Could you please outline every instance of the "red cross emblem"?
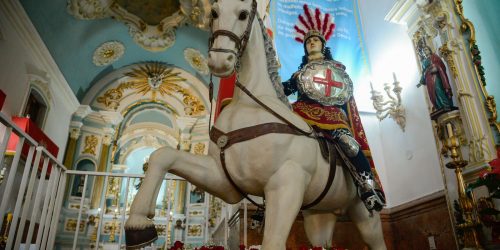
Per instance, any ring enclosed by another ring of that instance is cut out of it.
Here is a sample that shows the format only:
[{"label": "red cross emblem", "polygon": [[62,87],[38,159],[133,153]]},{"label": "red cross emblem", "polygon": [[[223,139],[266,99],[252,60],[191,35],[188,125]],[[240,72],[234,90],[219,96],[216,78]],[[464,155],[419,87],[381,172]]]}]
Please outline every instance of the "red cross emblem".
[{"label": "red cross emblem", "polygon": [[327,69],[326,72],[326,78],[317,77],[313,77],[313,82],[325,85],[325,96],[329,97],[331,93],[331,89],[333,85],[333,87],[342,88],[344,83],[336,81],[335,80],[332,76],[332,71],[331,69]]}]

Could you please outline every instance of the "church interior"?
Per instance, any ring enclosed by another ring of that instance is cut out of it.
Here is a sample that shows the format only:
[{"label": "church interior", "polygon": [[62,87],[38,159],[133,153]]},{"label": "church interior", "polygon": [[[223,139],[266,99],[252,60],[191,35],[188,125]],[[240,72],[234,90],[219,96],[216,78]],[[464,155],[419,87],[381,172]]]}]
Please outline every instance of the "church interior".
[{"label": "church interior", "polygon": [[[145,179],[153,152],[165,147],[204,157],[220,144],[211,142],[210,128],[217,122],[222,111],[231,104],[237,72],[220,78],[212,74],[211,26],[218,14],[212,6],[233,0],[1,0],[0,8],[0,249],[125,249],[128,236],[125,224],[131,213],[132,203]],[[497,23],[500,4],[498,0],[319,0],[315,1],[257,0],[256,14],[277,53],[280,78],[284,81],[297,70],[308,47],[294,41],[294,24],[305,3],[330,13],[336,25],[328,42],[334,59],[343,63],[352,80],[351,94],[356,101],[364,140],[369,144],[370,152],[365,154],[385,195],[385,205],[381,211],[370,211],[371,215],[379,218],[386,249],[500,249],[500,123],[497,117],[496,94],[500,94],[500,29]],[[265,199],[253,195],[233,204],[173,173],[167,173],[157,188],[148,217],[154,225],[158,237],[142,249],[273,249],[263,246],[265,212],[252,202],[263,203]],[[344,209],[338,209],[334,234],[328,245],[314,246],[304,228],[305,215],[299,213],[290,228],[285,249],[369,249]],[[330,82],[317,85],[329,95]],[[219,32],[219,40],[239,39]],[[287,100],[294,102],[301,98],[292,94]]]}]

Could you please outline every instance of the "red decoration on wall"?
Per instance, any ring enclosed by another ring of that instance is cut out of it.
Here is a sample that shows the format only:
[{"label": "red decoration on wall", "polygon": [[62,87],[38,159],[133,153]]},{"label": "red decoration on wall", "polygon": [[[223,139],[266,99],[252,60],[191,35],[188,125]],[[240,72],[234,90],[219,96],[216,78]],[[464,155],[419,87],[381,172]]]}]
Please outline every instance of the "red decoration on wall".
[{"label": "red decoration on wall", "polygon": [[0,91],[0,111],[2,110],[3,106],[4,103],[6,98],[6,94],[1,90]]},{"label": "red decoration on wall", "polygon": [[[20,128],[42,146],[46,148],[53,156],[57,158],[59,150],[58,146],[32,121],[28,118],[20,117],[12,117],[12,122],[16,124]],[[19,141],[19,137],[13,132],[7,144],[7,154],[15,154],[16,147]],[[21,157],[26,160],[29,150],[29,144],[25,142],[21,153]],[[40,170],[43,166],[43,158],[38,166]],[[47,172],[47,174],[50,174],[51,166],[49,165]]]}]

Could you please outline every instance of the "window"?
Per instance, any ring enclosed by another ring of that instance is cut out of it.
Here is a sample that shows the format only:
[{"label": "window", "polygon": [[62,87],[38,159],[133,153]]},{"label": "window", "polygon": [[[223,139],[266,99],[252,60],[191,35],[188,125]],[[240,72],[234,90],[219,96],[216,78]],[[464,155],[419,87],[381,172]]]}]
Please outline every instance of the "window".
[{"label": "window", "polygon": [[39,128],[43,128],[43,123],[44,125],[45,118],[47,111],[47,105],[42,96],[36,89],[32,88],[31,88],[23,114],[24,117],[29,117]]}]

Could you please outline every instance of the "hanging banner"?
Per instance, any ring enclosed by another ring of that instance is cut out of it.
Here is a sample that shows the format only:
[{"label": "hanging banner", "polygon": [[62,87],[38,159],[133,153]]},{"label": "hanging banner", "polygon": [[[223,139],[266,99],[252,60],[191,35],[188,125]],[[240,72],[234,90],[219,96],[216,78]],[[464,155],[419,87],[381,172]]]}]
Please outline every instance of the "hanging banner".
[{"label": "hanging banner", "polygon": [[331,50],[334,59],[343,63],[355,86],[360,78],[362,76],[369,73],[366,55],[363,49],[364,42],[363,39],[357,0],[316,0],[312,1],[296,0],[272,0],[271,19],[275,33],[275,42],[278,56],[282,66],[280,72],[283,81],[289,79],[293,73],[297,71],[304,54],[304,45],[294,40],[295,34],[294,26],[298,19],[299,14],[303,13],[303,5],[306,4],[312,9],[319,8],[323,14],[329,13],[333,16],[333,20],[336,25],[334,32],[327,45]]}]

